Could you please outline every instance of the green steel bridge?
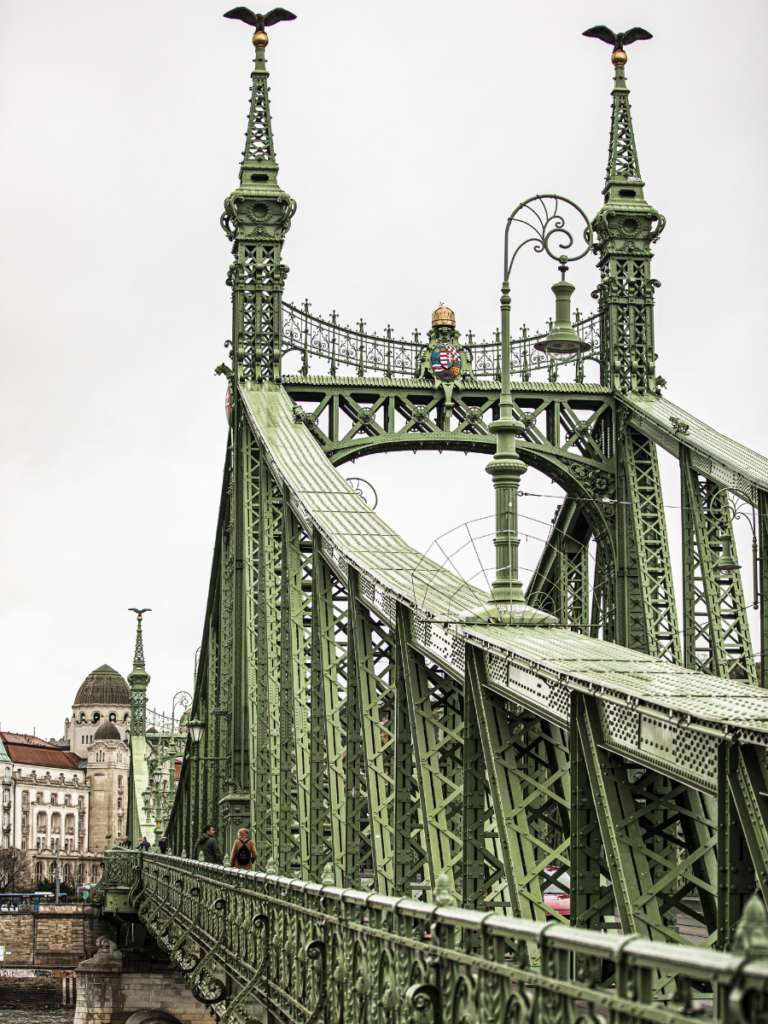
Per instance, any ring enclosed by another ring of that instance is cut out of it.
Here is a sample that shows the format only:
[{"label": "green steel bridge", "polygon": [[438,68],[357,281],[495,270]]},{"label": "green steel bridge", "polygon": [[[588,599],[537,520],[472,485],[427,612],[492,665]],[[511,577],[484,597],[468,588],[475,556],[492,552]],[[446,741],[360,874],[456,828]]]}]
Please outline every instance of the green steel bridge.
[{"label": "green steel bridge", "polygon": [[[557,322],[541,336],[508,338],[508,291],[502,294],[502,331],[488,341],[459,337],[449,311],[441,307],[425,339],[373,335],[284,302],[283,245],[297,204],[278,184],[265,59],[266,36],[257,31],[247,134],[238,187],[225,201],[222,225],[231,243],[232,337],[227,365],[229,432],[212,570],[186,746],[167,828],[172,856],[112,851],[93,901],[122,925],[126,947],[149,932],[220,1021],[250,1022],[258,999],[276,1022],[407,1020],[678,1021],[695,1013],[754,1023],[766,1020],[768,925],[757,893],[768,893],[768,694],[760,687],[768,653],[768,459],[725,437],[662,396],[656,365],[652,252],[665,220],[644,198],[621,49],[615,50],[609,156],[603,207],[576,232],[564,225],[569,201],[546,195],[521,204],[535,245],[567,266],[577,237],[598,260],[597,314],[569,320],[569,285],[559,285]],[[423,449],[488,452],[497,496],[497,575],[491,596],[406,544],[366,503],[337,467],[370,453]],[[566,494],[525,596],[517,578],[517,490],[526,465],[546,473]],[[659,446],[678,460],[682,485],[682,622],[678,617],[657,451]],[[254,874],[189,860],[202,826],[211,822],[227,850],[241,827],[249,827],[261,858]],[[754,509],[760,636],[755,660],[733,530],[736,507]],[[139,628],[132,688],[136,751],[143,749],[147,677]],[[141,820],[134,777],[130,825],[135,842]],[[567,916],[545,891],[570,897]],[[697,942],[680,926],[684,916],[698,925]]]}]

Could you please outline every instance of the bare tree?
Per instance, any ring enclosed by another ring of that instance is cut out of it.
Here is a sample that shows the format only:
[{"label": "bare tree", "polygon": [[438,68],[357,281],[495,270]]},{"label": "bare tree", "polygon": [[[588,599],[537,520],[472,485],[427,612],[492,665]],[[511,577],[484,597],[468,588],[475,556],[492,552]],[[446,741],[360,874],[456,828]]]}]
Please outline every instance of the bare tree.
[{"label": "bare tree", "polygon": [[12,848],[0,850],[0,893],[15,893],[32,891],[34,887],[31,860],[26,852]]}]

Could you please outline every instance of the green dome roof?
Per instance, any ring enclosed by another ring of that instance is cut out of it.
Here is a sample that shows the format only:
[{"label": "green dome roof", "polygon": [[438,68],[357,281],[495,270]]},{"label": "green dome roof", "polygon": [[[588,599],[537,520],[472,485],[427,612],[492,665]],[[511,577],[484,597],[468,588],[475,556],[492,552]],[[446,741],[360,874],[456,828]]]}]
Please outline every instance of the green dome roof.
[{"label": "green dome roof", "polygon": [[104,664],[89,674],[80,687],[74,701],[74,705],[130,705],[130,689],[125,679],[115,670],[108,665]]}]

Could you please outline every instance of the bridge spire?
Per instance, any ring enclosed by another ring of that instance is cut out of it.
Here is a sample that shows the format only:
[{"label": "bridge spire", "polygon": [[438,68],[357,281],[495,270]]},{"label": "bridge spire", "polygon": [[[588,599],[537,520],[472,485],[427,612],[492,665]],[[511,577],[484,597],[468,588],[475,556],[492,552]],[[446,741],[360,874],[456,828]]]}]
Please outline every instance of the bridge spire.
[{"label": "bridge spire", "polygon": [[639,163],[632,122],[628,88],[625,75],[626,55],[623,51],[617,51],[612,54],[612,60],[615,70],[608,161],[604,194],[606,200],[610,198],[612,186],[619,189],[631,179],[642,198],[642,184]]},{"label": "bridge spire", "polygon": [[[231,242],[234,261],[230,267],[227,282],[232,289],[233,323],[231,344],[232,374],[223,366],[216,372],[226,372],[231,382],[241,380],[261,383],[268,380],[279,381],[281,370],[282,292],[288,269],[281,261],[283,243],[297,204],[278,184],[278,166],[275,154],[265,53],[269,40],[262,24],[249,20],[258,28],[253,37],[255,52],[245,147],[240,168],[240,185],[225,201],[221,224]],[[238,8],[224,16],[248,20],[242,15],[246,8]],[[252,15],[268,25],[270,16]]]},{"label": "bridge spire", "polygon": [[[654,292],[660,283],[651,276],[651,247],[663,229],[666,220],[645,200],[631,113],[625,70],[628,55],[618,43],[612,54],[614,78],[608,164],[603,192],[605,203],[593,222],[602,281],[593,296],[599,300],[601,327],[601,383],[623,393],[653,396],[660,394],[661,379],[656,377],[654,325]],[[626,45],[638,39],[652,38],[645,30],[635,29],[617,36],[602,25],[583,34]]]},{"label": "bridge spire", "polygon": [[146,608],[142,609],[132,608],[128,610],[137,613],[137,625],[133,667],[127,678],[131,693],[130,705],[131,709],[131,735],[144,737],[145,732],[146,718],[147,688],[150,681],[150,677],[145,668],[145,662],[142,627],[143,615],[152,609]]}]

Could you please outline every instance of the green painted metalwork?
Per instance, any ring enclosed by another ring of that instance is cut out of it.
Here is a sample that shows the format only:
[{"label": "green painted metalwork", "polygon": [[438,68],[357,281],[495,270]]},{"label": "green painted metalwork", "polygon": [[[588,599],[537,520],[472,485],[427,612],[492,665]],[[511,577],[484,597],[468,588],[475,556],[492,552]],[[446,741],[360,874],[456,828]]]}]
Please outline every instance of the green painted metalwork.
[{"label": "green painted metalwork", "polygon": [[630,111],[629,95],[623,63],[616,61],[608,165],[603,193],[605,202],[594,221],[601,280],[596,293],[600,303],[601,325],[601,382],[619,392],[643,395],[660,393],[655,368],[655,340],[653,314],[654,292],[660,283],[651,276],[651,247],[663,230],[666,219],[645,201]]},{"label": "green painted metalwork", "polygon": [[[282,353],[284,364],[296,368],[301,376],[307,376],[311,361],[314,367],[323,368],[331,378],[346,379],[342,371],[345,366],[356,381],[386,378],[423,379],[427,347],[417,328],[411,341],[394,338],[390,326],[382,336],[367,332],[363,321],[355,328],[342,325],[335,311],[327,320],[309,313],[310,303],[306,300],[300,308],[283,302]],[[536,347],[547,338],[548,331],[532,334],[523,325],[519,338],[511,339],[510,370],[512,378],[525,382],[535,373],[546,373],[549,380],[557,380],[566,374],[573,375],[574,383],[584,383],[585,362],[600,363],[599,314],[584,316],[576,309],[573,327],[584,345],[585,352],[560,356],[556,361]],[[499,330],[493,332],[491,341],[478,341],[472,329],[464,333],[454,332],[454,343],[463,338],[461,344],[469,358],[472,379],[482,381],[499,381],[501,374],[501,340]]]},{"label": "green painted metalwork", "polygon": [[[737,926],[732,955],[699,948],[692,955],[666,943],[650,943],[638,935],[599,935],[591,930],[456,908],[445,898],[430,904],[328,886],[308,886],[304,882],[252,872],[237,872],[176,858],[114,850],[107,853],[104,877],[91,898],[105,912],[133,913],[188,980],[193,993],[222,1024],[255,1020],[260,1013],[289,1022],[390,1019],[397,1013],[403,1020],[478,1020],[501,1024],[514,1015],[551,1024],[583,1018],[586,1006],[591,1020],[629,1020],[644,1024],[680,1024],[704,1013],[719,1024],[759,1024],[767,992],[768,921],[762,901],[752,899]],[[667,979],[668,999],[658,1000],[658,979]]]},{"label": "green painted metalwork", "polygon": [[726,492],[695,471],[685,446],[680,447],[683,541],[683,587],[686,665],[756,684],[757,679],[739,567],[732,555],[735,550],[731,513]]},{"label": "green painted metalwork", "polygon": [[[665,220],[644,199],[622,62],[616,61],[609,163],[602,209],[592,223],[600,273],[597,316],[568,325],[569,285],[557,284],[558,322],[548,332],[511,341],[508,249],[500,333],[488,344],[443,325],[410,342],[351,329],[282,303],[282,244],[296,205],[277,185],[263,46],[257,48],[241,185],[226,202],[224,223],[234,244],[232,364],[218,368],[229,380],[229,437],[214,558],[192,713],[206,727],[198,745],[188,741],[169,828],[172,850],[189,849],[210,820],[231,844],[236,826],[250,824],[261,864],[282,878],[236,875],[174,859],[118,860],[138,914],[222,1020],[246,1019],[252,994],[282,1020],[393,1019],[405,1001],[442,1019],[575,1021],[586,1006],[657,1024],[683,1019],[672,1008],[714,988],[714,1017],[731,1022],[734,961],[693,945],[681,922],[695,920],[707,946],[733,947],[749,896],[768,887],[768,695],[756,683],[728,494],[755,506],[763,665],[768,633],[768,460],[728,440],[659,395],[650,254]],[[491,597],[404,543],[346,481],[337,467],[368,453],[429,449],[496,453],[498,577]],[[530,464],[566,491],[526,596],[516,574],[519,478]],[[683,478],[683,624],[678,620],[656,445],[679,459]],[[449,383],[429,371],[428,339],[460,347],[460,373]],[[535,610],[524,628],[501,624],[487,610],[528,600]],[[541,349],[554,341],[581,349],[559,364]],[[570,930],[562,902],[570,896]]]},{"label": "green painted metalwork", "polygon": [[623,422],[619,430],[618,506],[617,612],[619,631],[616,639],[625,646],[644,651],[680,664],[682,655],[660,478],[655,444]]}]

